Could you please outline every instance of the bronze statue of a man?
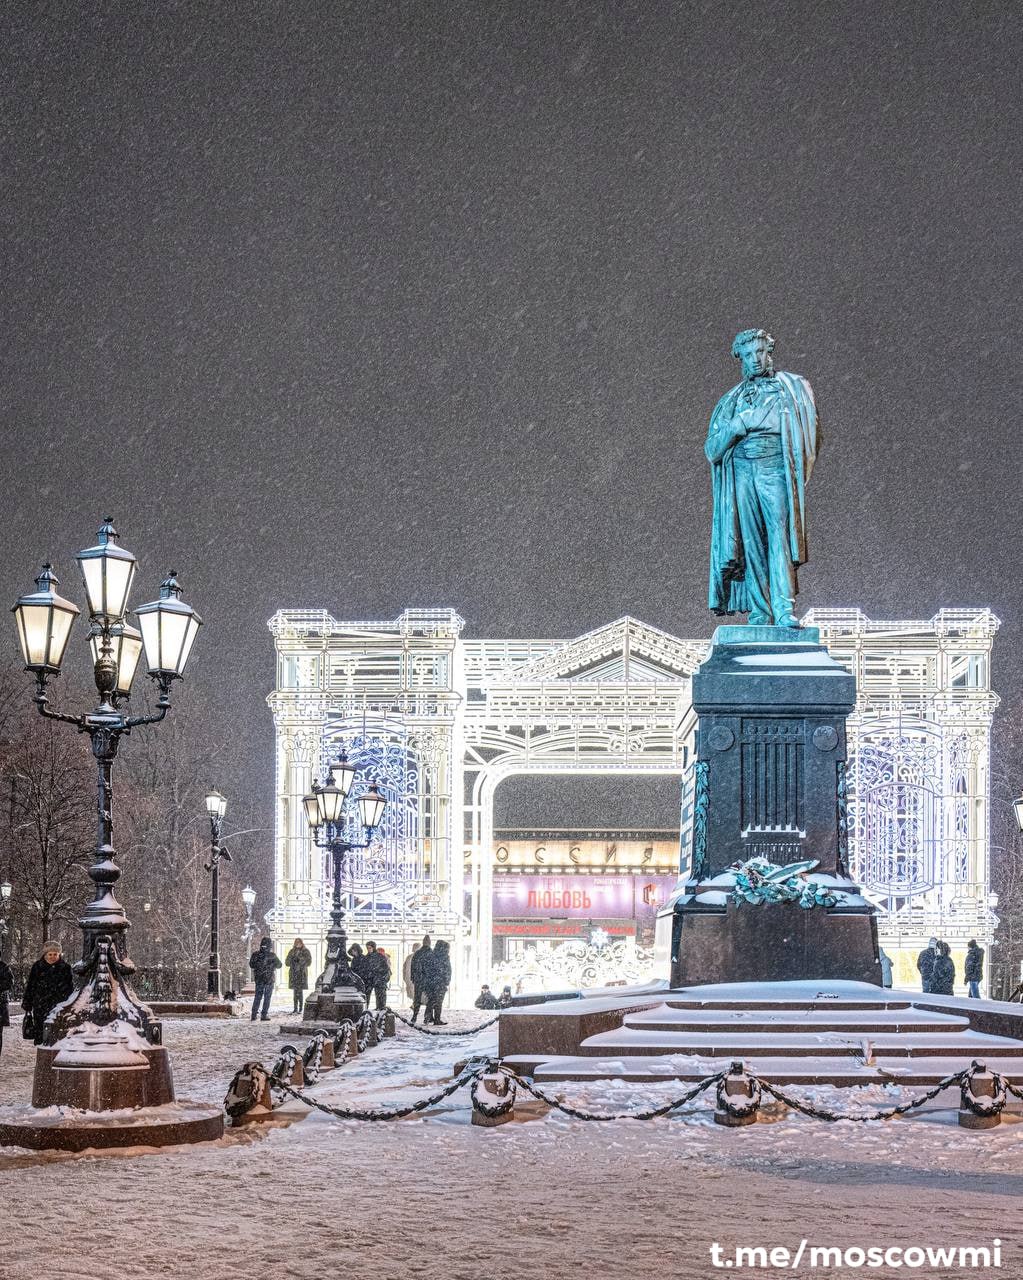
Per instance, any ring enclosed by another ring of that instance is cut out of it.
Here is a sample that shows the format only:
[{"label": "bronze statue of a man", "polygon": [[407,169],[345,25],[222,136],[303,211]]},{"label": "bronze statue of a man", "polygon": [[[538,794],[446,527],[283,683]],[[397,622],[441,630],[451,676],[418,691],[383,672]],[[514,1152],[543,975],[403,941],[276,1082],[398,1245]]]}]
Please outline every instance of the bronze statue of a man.
[{"label": "bronze statue of a man", "polygon": [[716,404],[704,449],[712,468],[714,504],[710,564],[709,607],[718,614],[748,613],[748,623],[798,627],[794,614],[798,567],[807,560],[804,515],[805,491],[822,438],[811,384],[799,375],[773,370],[774,339],[764,329],[747,329],[736,335],[731,352],[742,364],[743,379]]}]

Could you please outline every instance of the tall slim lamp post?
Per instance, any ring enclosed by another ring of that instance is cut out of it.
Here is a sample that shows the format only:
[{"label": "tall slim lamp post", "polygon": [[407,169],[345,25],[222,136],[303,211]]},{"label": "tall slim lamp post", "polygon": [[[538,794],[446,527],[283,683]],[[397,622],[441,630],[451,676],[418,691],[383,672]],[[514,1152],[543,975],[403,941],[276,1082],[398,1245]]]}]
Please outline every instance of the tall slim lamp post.
[{"label": "tall slim lamp post", "polygon": [[211,934],[207,989],[207,994],[217,1000],[222,999],[219,943],[219,869],[221,860],[231,861],[231,853],[221,844],[222,824],[226,809],[226,798],[216,790],[211,790],[205,797],[206,809],[210,819],[211,841],[210,861],[204,868],[211,873]]},{"label": "tall slim lamp post", "polygon": [[255,988],[252,971],[248,966],[248,960],[252,950],[252,940],[257,931],[256,924],[253,917],[253,911],[256,899],[256,891],[247,884],[241,891],[241,895],[246,914],[246,919],[242,937],[247,950],[245,977],[241,992],[242,998],[254,996]]},{"label": "tall slim lamp post", "polygon": [[[78,606],[56,594],[57,581],[48,562],[36,580],[36,591],[22,596],[13,607],[26,670],[35,676],[34,702],[40,715],[88,735],[98,771],[96,855],[88,873],[96,889],[78,921],[83,933],[83,959],[75,965],[76,990],[47,1017],[41,1053],[87,1022],[95,1029],[93,1060],[98,1068],[123,1063],[123,1037],[110,1024],[130,1027],[152,1046],[160,1045],[160,1024],[133,991],[131,981],[136,968],[128,956],[127,933],[130,924],[113,890],[121,874],[113,845],[112,770],[121,740],[137,727],[162,722],[171,704],[170,693],[173,682],[182,676],[202,619],[183,601],[175,570],[162,582],[158,599],[135,609],[139,630],[127,623],[128,601],[137,566],[136,557],[121,545],[110,517],[99,530],[97,544],[78,553],[90,618],[89,637],[98,702],[93,710],[76,715],[50,709],[47,686],[60,673]],[[124,708],[143,649],[150,677],[159,691],[154,712],[131,716]],[[174,1095],[168,1079],[165,1092]],[[38,1071],[35,1098],[40,1092]]]},{"label": "tall slim lamp post", "polygon": [[307,1004],[305,1018],[315,1020],[339,1020],[346,1016],[358,1017],[363,1011],[366,1004],[349,964],[341,887],[344,862],[350,850],[369,847],[373,833],[382,819],[386,803],[375,782],[357,801],[365,839],[359,843],[346,838],[342,814],[355,777],[355,771],[343,751],[338,761],[329,767],[330,779],[324,786],[317,786],[302,800],[316,847],[329,850],[332,863],[332,895],[331,924],[328,930],[325,967],[315,984],[315,994]]},{"label": "tall slim lamp post", "polygon": [[13,885],[5,879],[0,885],[0,959],[3,958],[4,947],[8,929],[7,923],[9,907],[13,891]]}]

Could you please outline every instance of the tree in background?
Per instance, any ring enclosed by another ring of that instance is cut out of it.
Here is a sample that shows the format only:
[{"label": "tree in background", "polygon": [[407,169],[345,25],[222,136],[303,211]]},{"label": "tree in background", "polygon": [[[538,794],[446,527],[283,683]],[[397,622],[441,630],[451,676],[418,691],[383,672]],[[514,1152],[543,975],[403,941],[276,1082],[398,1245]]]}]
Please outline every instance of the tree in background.
[{"label": "tree in background", "polygon": [[0,827],[3,856],[1,870],[14,886],[10,915],[11,932],[17,939],[18,959],[37,956],[44,941],[56,936],[73,955],[79,951],[79,938],[75,922],[91,886],[85,871],[93,860],[96,831],[95,800],[95,766],[87,741],[55,730],[54,725],[39,718],[24,700],[23,677],[11,667],[0,672],[0,783],[3,800]]},{"label": "tree in background", "polygon": [[[209,828],[204,795],[218,774],[219,749],[208,744],[203,726],[180,714],[163,725],[161,733],[136,729],[120,751],[115,767],[113,843],[124,875],[115,888],[132,924],[128,937],[129,953],[140,970],[139,991],[193,998],[205,994],[210,934]],[[96,772],[87,739],[66,733],[38,716],[28,699],[23,671],[13,665],[0,668],[0,879],[9,879],[13,886],[6,957],[20,971],[37,958],[42,942],[56,935],[72,958],[80,951],[77,917],[93,892],[86,870],[94,859],[96,832]],[[225,838],[236,861],[221,866],[221,965],[226,984],[247,968],[241,886],[253,873],[254,851],[264,832],[246,830],[254,825],[244,806],[232,804]]]}]

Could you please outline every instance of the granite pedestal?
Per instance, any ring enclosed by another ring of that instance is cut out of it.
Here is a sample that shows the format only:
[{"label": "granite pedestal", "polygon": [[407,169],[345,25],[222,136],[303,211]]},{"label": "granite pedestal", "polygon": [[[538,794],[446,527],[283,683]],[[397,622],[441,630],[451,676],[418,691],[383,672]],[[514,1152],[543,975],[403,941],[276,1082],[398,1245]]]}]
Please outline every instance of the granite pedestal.
[{"label": "granite pedestal", "polygon": [[[840,978],[881,984],[875,914],[847,873],[846,718],[855,705],[855,677],[827,654],[816,629],[725,625],[716,630],[709,655],[693,678],[693,705],[698,717],[690,871],[683,889],[658,916],[658,940],[671,956],[671,985]],[[781,865],[813,859],[819,864],[808,876],[826,882],[838,905],[804,908],[792,903],[735,903],[733,867],[756,857]]]}]

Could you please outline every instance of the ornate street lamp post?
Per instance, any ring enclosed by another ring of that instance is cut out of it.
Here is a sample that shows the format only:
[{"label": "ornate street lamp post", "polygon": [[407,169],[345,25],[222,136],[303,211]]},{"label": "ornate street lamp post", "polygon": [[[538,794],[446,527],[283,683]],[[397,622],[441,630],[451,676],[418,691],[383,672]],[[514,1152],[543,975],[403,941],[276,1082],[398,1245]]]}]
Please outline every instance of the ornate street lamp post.
[{"label": "ornate street lamp post", "polygon": [[341,887],[344,861],[350,850],[368,847],[384,813],[385,801],[374,782],[358,801],[361,823],[367,837],[360,843],[345,838],[341,815],[355,776],[355,771],[343,751],[338,761],[330,767],[330,781],[322,786],[314,785],[312,792],[302,800],[316,847],[329,850],[332,863],[332,895],[331,924],[328,930],[325,967],[315,984],[315,993],[307,1005],[306,1020],[339,1020],[346,1016],[357,1017],[364,1011],[365,1003],[349,964]]},{"label": "ornate street lamp post", "polygon": [[[99,530],[97,544],[78,553],[90,615],[90,639],[98,704],[92,711],[75,716],[49,708],[47,681],[59,675],[78,607],[56,594],[57,581],[47,563],[36,581],[37,591],[22,596],[13,607],[26,670],[36,675],[35,704],[42,717],[70,725],[89,737],[98,772],[98,827],[96,859],[88,872],[96,891],[78,921],[83,933],[83,957],[75,968],[77,989],[47,1017],[43,1045],[51,1047],[85,1022],[103,1030],[116,1021],[134,1028],[151,1045],[160,1044],[160,1025],[130,987],[135,968],[127,953],[128,920],[113,891],[120,874],[112,841],[112,768],[121,739],[137,727],[162,721],[169,709],[171,684],[181,677],[202,619],[183,601],[174,570],[162,583],[158,599],[135,610],[141,632],[127,624],[128,599],[136,569],[136,558],[119,543],[110,517]],[[119,707],[128,696],[143,647],[150,677],[159,689],[154,712],[133,717]],[[96,1066],[108,1065],[97,1051]]]},{"label": "ornate street lamp post", "polygon": [[[241,891],[241,895],[246,914],[246,919],[242,937],[247,951],[251,956],[252,946],[252,940],[258,930],[253,917],[253,910],[257,896],[255,890],[247,884]],[[245,978],[240,995],[244,997],[251,997],[256,993],[251,969],[246,967]]]},{"label": "ornate street lamp post", "polygon": [[226,798],[216,790],[212,790],[205,796],[205,804],[210,819],[211,837],[211,852],[210,861],[204,868],[211,873],[211,935],[207,990],[208,995],[218,1000],[222,998],[219,945],[219,867],[221,860],[231,861],[231,854],[221,843],[222,823],[226,808]]}]

